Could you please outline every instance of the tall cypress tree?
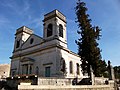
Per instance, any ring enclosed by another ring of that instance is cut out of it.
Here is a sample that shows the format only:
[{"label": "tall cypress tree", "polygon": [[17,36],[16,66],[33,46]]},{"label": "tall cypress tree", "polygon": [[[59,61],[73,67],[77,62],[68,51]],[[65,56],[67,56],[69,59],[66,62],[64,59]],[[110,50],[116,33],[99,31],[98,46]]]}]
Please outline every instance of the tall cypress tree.
[{"label": "tall cypress tree", "polygon": [[100,31],[101,31],[99,27],[98,26],[94,26],[94,28],[91,24],[91,19],[89,19],[89,15],[87,14],[87,10],[88,10],[85,3],[80,0],[78,0],[77,5],[75,9],[77,18],[78,28],[79,26],[80,30],[78,30],[78,35],[79,33],[80,37],[76,42],[78,46],[78,54],[81,56],[82,64],[83,73],[87,72],[89,76],[90,74],[90,67],[91,65],[94,72],[95,76],[100,76],[98,75],[100,74],[98,70],[99,64],[98,66],[99,60],[101,60],[100,48],[97,46],[99,45],[97,41],[100,39]]}]

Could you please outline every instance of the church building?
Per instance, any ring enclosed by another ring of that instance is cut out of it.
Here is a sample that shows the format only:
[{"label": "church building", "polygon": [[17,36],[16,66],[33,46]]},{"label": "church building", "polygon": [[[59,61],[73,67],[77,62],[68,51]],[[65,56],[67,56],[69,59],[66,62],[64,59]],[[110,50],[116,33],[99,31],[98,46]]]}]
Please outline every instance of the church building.
[{"label": "church building", "polygon": [[24,75],[36,75],[39,77],[57,77],[72,78],[79,77],[77,78],[82,78],[83,76],[81,68],[81,58],[75,53],[69,50],[67,46],[67,35],[66,22],[66,18],[62,13],[57,10],[55,10],[51,12],[44,15],[43,26],[43,37],[41,37],[37,35],[35,35],[31,29],[25,26],[23,26],[19,28],[16,30],[14,46],[13,54],[11,58],[11,63],[10,76],[12,77]]}]

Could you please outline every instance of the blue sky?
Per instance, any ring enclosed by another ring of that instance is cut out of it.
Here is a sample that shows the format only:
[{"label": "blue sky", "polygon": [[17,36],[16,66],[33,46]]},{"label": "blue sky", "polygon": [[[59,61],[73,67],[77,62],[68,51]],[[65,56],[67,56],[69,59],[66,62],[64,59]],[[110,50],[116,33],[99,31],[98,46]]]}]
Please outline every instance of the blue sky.
[{"label": "blue sky", "polygon": [[[75,23],[75,19],[76,17],[74,8],[77,0],[0,0],[0,46],[0,64],[5,63],[10,63],[10,61],[9,57],[12,56],[12,53],[14,45],[14,35],[16,31],[16,29],[24,25],[28,27],[33,29],[35,34],[42,36],[43,32],[43,22],[42,22],[44,15],[45,14],[55,9],[57,9],[63,13],[66,16],[67,20],[67,34],[68,39],[67,40],[69,49],[77,53],[77,46],[74,41],[78,39],[77,29],[78,30],[77,24]],[[119,62],[120,55],[119,50],[120,52],[120,1],[118,0],[83,0],[86,2],[88,9],[88,14],[89,14],[92,21],[93,26],[96,25],[98,25],[102,30],[101,35],[102,33],[102,36],[99,42],[100,45],[99,46],[102,50],[101,55],[102,53],[102,59],[105,59],[106,61],[111,60],[113,66],[114,65],[120,65],[120,60]]]}]

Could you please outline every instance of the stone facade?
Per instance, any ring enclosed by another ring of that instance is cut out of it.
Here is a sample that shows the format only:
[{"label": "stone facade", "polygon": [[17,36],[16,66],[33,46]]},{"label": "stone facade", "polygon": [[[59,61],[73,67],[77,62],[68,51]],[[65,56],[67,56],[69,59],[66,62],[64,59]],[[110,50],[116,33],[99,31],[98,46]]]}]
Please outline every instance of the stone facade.
[{"label": "stone facade", "polygon": [[8,77],[9,77],[10,71],[10,65],[8,64],[0,64],[0,80],[5,79]]},{"label": "stone facade", "polygon": [[44,14],[44,18],[43,23],[44,21],[43,37],[38,36],[34,34],[32,30],[25,26],[22,27],[16,30],[15,38],[15,42],[14,47],[13,54],[11,58],[11,63],[10,76],[12,77],[16,76],[29,75],[36,75],[39,77],[54,77],[69,78],[73,78],[77,77],[79,78],[83,78],[83,76],[82,71],[80,66],[81,64],[80,57],[76,54],[68,49],[67,46],[67,41],[66,18],[62,13],[57,10],[55,10],[51,12],[45,15]]}]

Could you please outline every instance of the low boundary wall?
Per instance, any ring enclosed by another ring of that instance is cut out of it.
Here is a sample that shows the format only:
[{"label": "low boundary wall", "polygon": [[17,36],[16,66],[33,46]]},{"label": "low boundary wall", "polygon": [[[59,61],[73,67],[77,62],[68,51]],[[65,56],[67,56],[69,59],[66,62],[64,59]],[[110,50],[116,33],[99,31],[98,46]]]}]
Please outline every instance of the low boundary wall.
[{"label": "low boundary wall", "polygon": [[60,78],[38,78],[38,85],[48,85],[61,86],[68,85],[72,85],[72,80],[74,79],[70,79]]},{"label": "low boundary wall", "polygon": [[19,85],[18,88],[18,90],[111,90],[110,85],[86,85],[74,86],[70,85],[66,86],[55,86],[51,85],[53,86],[49,85],[43,85],[45,86],[41,85],[37,86],[39,85]]}]

